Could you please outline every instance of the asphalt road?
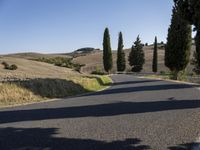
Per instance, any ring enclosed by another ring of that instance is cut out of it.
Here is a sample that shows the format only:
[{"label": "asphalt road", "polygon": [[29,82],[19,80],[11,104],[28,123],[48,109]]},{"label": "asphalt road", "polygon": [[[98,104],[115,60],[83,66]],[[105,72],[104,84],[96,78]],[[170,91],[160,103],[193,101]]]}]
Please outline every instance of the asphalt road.
[{"label": "asphalt road", "polygon": [[188,150],[196,144],[196,140],[200,137],[200,94],[198,87],[177,83],[147,79],[141,79],[126,75],[116,75],[112,77],[115,82],[112,87],[104,91],[84,96],[71,98],[50,102],[30,105],[12,108],[0,109],[0,150],[144,150],[148,149],[153,150]]}]

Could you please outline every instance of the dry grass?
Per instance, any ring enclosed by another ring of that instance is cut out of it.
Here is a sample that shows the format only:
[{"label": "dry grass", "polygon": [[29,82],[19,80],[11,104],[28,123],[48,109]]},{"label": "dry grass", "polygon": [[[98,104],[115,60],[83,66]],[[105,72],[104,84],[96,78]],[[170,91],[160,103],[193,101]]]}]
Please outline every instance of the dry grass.
[{"label": "dry grass", "polygon": [[[61,98],[65,97],[79,94],[92,91],[97,91],[106,87],[107,83],[111,82],[107,76],[89,76],[85,74],[81,74],[77,72],[67,68],[59,67],[49,64],[30,60],[21,58],[2,56],[4,57],[0,57],[0,63],[4,61],[10,64],[15,64],[19,67],[16,71],[5,70],[1,64],[0,67],[0,79],[5,78],[10,78],[23,79],[27,78],[30,80],[23,81],[0,83],[0,106],[5,106],[19,104],[29,103],[41,101],[54,98]],[[104,79],[107,82],[104,85]]]},{"label": "dry grass", "polygon": [[[82,71],[85,72],[90,73],[96,69],[97,67],[101,69],[99,70],[103,70],[102,57],[103,57],[102,54],[103,56],[102,50],[101,52],[97,52],[95,53],[89,54],[85,56],[78,57],[74,59],[74,62],[82,64],[86,64],[86,66],[82,68]],[[147,46],[149,47],[144,47],[145,54],[145,58],[146,62],[144,66],[144,68],[142,72],[151,72],[152,63],[153,51],[153,47],[151,46]],[[164,51],[163,49],[159,49],[158,52],[158,63],[159,71],[166,71],[167,69],[164,65]],[[114,73],[117,69],[116,65],[117,53],[116,51],[113,51],[113,71]],[[130,49],[126,49],[125,52],[126,56],[126,60],[128,60],[129,52],[130,54]],[[131,68],[128,63],[128,61],[126,61],[127,70],[131,70]]]},{"label": "dry grass", "polygon": [[20,58],[6,57],[1,57],[0,59],[0,63],[4,61],[5,61],[10,64],[16,64],[18,67],[18,69],[14,71],[6,70],[4,69],[3,65],[0,64],[0,78],[17,78],[21,79],[28,78],[57,78],[66,79],[67,77],[74,76],[80,76],[80,74],[70,69],[66,68],[57,67],[53,65],[45,63],[29,60]]},{"label": "dry grass", "polygon": [[111,81],[109,77],[105,76],[99,77],[101,76],[83,76],[79,77],[75,76],[74,77],[70,77],[70,80],[62,79],[33,79],[26,81],[18,81],[14,82],[0,83],[0,107],[5,106],[7,106],[19,104],[24,104],[38,102],[54,98],[62,98],[75,95],[80,94],[87,92],[92,92],[97,91],[104,88],[108,86],[108,84],[112,82]]},{"label": "dry grass", "polygon": [[36,95],[35,96],[33,92],[32,92],[27,89],[20,87],[20,88],[16,85],[14,84],[4,83],[2,84],[1,82],[0,87],[0,107],[2,106],[6,106],[18,104],[22,104],[26,103],[35,102],[41,101],[43,99],[40,96]]},{"label": "dry grass", "polygon": [[[83,73],[84,72],[91,73],[91,72],[96,70],[96,68],[100,68],[100,70],[103,70],[102,57],[102,51],[99,52],[88,54],[85,56],[78,57],[74,59],[74,62],[82,64],[86,64],[86,66],[82,68]],[[145,63],[142,72],[144,73],[148,72],[152,72],[152,68],[153,50],[153,46],[146,46],[144,47],[145,57]],[[163,48],[159,48],[158,51],[158,71],[169,71],[167,67],[165,67],[164,62],[164,53],[165,53]],[[117,55],[116,51],[113,51],[113,71],[114,73],[117,69],[116,64]],[[125,52],[126,56],[126,60],[128,60],[129,52],[130,54],[130,49],[126,49]],[[126,61],[127,71],[131,70],[131,68],[128,63],[128,61]],[[190,64],[187,69],[190,73],[192,71],[192,67]],[[195,47],[193,45],[192,49],[191,56],[192,59]]]},{"label": "dry grass", "polygon": [[11,54],[5,55],[3,56],[15,58],[31,59],[39,58],[43,57],[47,58],[58,57],[71,57],[71,56],[63,54],[46,54],[36,53],[31,52],[27,53],[21,53]]}]

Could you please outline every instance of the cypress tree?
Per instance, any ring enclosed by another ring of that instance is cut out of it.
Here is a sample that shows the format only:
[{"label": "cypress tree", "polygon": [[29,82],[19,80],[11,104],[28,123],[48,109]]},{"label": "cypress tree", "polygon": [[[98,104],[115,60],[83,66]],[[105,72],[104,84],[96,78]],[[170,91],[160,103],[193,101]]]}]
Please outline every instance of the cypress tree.
[{"label": "cypress tree", "polygon": [[110,73],[111,70],[113,66],[112,56],[112,52],[111,48],[110,39],[109,29],[107,27],[104,32],[103,45],[103,60],[104,68],[106,72]]},{"label": "cypress tree", "polygon": [[157,50],[158,52],[157,43],[157,37],[155,37],[154,48],[153,56],[153,60],[152,71],[156,73],[157,71],[157,59],[158,55],[157,52],[158,54]]},{"label": "cypress tree", "polygon": [[123,44],[123,36],[121,31],[119,34],[118,44],[117,57],[117,70],[120,71],[124,71],[126,67],[125,54],[123,50],[124,45]]},{"label": "cypress tree", "polygon": [[132,47],[131,51],[129,55],[129,60],[128,58],[130,66],[132,66],[132,71],[135,72],[140,72],[143,68],[143,66],[145,62],[143,47],[143,45],[141,43],[140,37],[138,36]]},{"label": "cypress tree", "polygon": [[185,70],[185,69],[189,62],[190,58],[191,40],[192,40],[191,35],[191,26],[188,21],[184,20],[181,16],[181,13],[177,6],[175,5],[174,9],[173,7],[173,12],[172,17],[171,24],[169,28],[168,33],[167,42],[165,50],[165,64],[172,72],[174,76],[173,78],[176,80],[177,80],[179,72]]},{"label": "cypress tree", "polygon": [[200,8],[200,0],[174,0],[174,1],[178,8],[179,7],[182,13],[182,17],[188,21],[195,26],[195,29],[197,33],[195,38],[196,48],[196,56],[197,68],[200,68],[200,10],[199,12]]}]

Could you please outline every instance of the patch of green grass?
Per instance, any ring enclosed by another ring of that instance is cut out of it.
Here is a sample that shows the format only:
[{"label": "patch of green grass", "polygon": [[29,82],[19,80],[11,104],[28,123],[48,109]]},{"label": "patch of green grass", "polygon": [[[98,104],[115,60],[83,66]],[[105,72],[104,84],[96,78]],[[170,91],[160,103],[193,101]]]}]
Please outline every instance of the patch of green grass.
[{"label": "patch of green grass", "polygon": [[73,77],[70,79],[74,82],[83,86],[83,88],[89,91],[94,91],[92,92],[98,91],[105,88],[109,86],[112,82],[111,78],[108,76],[105,75],[101,76],[87,76],[80,78],[81,77],[76,78],[78,77]]},{"label": "patch of green grass", "polygon": [[100,78],[102,81],[104,85],[109,85],[113,82],[111,78],[109,76],[105,75],[104,76],[100,76]]}]

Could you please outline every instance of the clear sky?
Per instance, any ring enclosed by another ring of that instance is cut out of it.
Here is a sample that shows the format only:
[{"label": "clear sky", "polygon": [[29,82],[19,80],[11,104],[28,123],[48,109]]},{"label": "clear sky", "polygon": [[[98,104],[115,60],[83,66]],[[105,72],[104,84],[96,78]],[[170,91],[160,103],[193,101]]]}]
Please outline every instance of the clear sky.
[{"label": "clear sky", "polygon": [[106,26],[110,29],[112,48],[116,50],[119,30],[123,32],[125,48],[130,48],[139,33],[143,43],[152,43],[156,35],[159,41],[166,41],[167,31],[170,23],[172,6],[173,6],[173,0],[0,0],[0,54],[23,52],[33,52],[50,53],[69,52],[84,47],[102,48],[103,33]]}]

